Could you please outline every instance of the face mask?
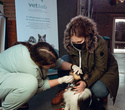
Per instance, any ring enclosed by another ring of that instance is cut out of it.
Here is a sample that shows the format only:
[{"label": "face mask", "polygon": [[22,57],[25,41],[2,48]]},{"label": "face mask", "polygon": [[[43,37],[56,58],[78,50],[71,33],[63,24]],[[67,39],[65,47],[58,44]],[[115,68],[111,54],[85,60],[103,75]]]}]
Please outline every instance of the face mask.
[{"label": "face mask", "polygon": [[83,44],[77,44],[73,43],[73,46],[80,50],[81,50],[83,45],[85,42],[81,43]]}]

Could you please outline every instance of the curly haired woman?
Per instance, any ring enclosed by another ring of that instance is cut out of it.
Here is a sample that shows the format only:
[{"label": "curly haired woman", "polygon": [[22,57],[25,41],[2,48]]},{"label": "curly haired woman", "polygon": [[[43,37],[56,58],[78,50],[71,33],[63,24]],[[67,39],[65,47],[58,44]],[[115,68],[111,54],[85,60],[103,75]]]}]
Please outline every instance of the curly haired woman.
[{"label": "curly haired woman", "polygon": [[[74,90],[78,92],[75,93],[79,93],[82,92],[87,86],[92,91],[93,95],[100,99],[102,99],[108,96],[109,92],[115,104],[115,102],[119,84],[119,75],[117,62],[114,57],[109,51],[108,46],[106,42],[103,37],[98,34],[96,27],[96,23],[91,19],[87,17],[80,15],[71,19],[71,20],[67,25],[64,34],[64,46],[68,53],[69,54],[62,57],[65,61],[68,61],[75,65],[79,66],[82,70],[82,72],[88,74],[90,77],[87,79],[79,82],[79,85],[74,87]],[[62,73],[66,73],[61,71],[59,72],[59,76],[62,76]],[[53,99],[52,104],[56,98],[59,98],[57,96]]]}]

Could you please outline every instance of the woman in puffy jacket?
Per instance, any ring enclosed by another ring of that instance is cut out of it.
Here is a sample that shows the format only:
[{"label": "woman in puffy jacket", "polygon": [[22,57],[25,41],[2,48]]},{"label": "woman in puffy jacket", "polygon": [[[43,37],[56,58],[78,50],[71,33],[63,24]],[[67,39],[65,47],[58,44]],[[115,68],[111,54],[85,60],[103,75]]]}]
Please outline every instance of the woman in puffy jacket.
[{"label": "woman in puffy jacket", "polygon": [[98,34],[96,29],[96,25],[93,21],[93,20],[83,16],[77,16],[72,19],[67,26],[64,35],[64,46],[68,53],[70,62],[77,65],[82,68],[84,74],[85,73],[87,74],[91,77],[83,81],[80,82],[82,88],[75,87],[77,88],[75,89],[79,91],[84,90],[85,87],[89,87],[92,91],[96,97],[102,98],[106,97],[109,92],[113,100],[114,103],[116,98],[119,82],[119,75],[117,62],[114,57],[109,51],[108,47],[105,40],[100,36]]},{"label": "woman in puffy jacket", "polygon": [[[66,60],[64,61],[68,61],[75,65],[79,66],[82,70],[83,74],[87,74],[88,76],[89,77],[85,80],[79,82],[79,86],[76,86],[74,87],[77,92],[82,92],[86,87],[90,88],[93,94],[98,98],[102,99],[106,97],[110,93],[111,96],[113,100],[114,103],[115,101],[118,89],[119,83],[119,75],[117,62],[114,57],[109,51],[107,44],[103,37],[99,35],[96,29],[96,25],[94,21],[91,19],[84,16],[79,15],[71,19],[71,20],[67,25],[64,34],[64,46],[68,53],[68,55],[66,55],[62,58]],[[52,101],[53,103],[57,96],[58,100],[59,99],[57,95]],[[59,71],[59,76],[63,76],[62,75],[62,72],[60,72]]]}]

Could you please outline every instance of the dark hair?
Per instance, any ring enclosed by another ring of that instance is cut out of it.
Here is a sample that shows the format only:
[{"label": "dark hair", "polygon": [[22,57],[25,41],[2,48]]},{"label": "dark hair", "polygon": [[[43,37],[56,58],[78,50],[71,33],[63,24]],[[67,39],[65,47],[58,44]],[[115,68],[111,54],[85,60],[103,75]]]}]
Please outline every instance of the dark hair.
[{"label": "dark hair", "polygon": [[21,44],[24,45],[29,49],[30,55],[33,61],[38,63],[38,64],[42,66],[46,65],[50,65],[54,63],[56,63],[56,62],[58,58],[58,56],[55,50],[49,43],[43,42],[39,42],[33,45],[27,42],[18,42],[13,45]]},{"label": "dark hair", "polygon": [[70,28],[69,33],[70,37],[74,35],[74,36],[81,37],[86,37],[86,33],[85,26],[81,23],[82,21],[83,20],[79,19],[75,21],[77,22],[73,24],[72,25]]}]

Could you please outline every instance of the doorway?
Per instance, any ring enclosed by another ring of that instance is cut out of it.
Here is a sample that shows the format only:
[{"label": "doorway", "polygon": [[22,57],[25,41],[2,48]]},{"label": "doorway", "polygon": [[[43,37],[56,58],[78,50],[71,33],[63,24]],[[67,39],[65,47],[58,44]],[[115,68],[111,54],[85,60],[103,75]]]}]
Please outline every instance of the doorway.
[{"label": "doorway", "polygon": [[113,32],[112,43],[113,53],[125,53],[125,17],[115,17],[113,20]]}]

